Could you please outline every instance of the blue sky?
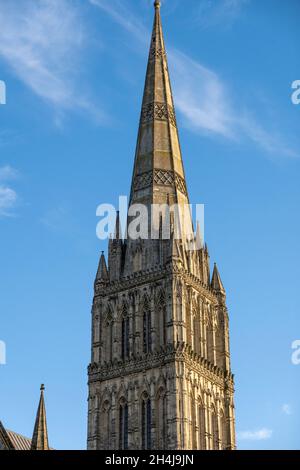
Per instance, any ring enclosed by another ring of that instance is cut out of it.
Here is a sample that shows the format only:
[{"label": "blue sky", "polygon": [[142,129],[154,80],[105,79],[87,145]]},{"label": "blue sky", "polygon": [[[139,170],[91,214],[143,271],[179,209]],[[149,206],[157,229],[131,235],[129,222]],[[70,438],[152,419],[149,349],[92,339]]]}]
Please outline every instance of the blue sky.
[{"label": "blue sky", "polygon": [[[8,103],[0,108],[0,339],[6,343],[8,364],[0,366],[0,419],[12,430],[31,436],[41,383],[45,383],[49,433],[52,446],[59,449],[86,448],[87,368],[90,357],[90,314],[94,277],[100,252],[107,245],[96,238],[96,206],[102,202],[117,203],[118,196],[128,194],[130,183],[153,13],[152,0],[9,0],[0,0],[0,79],[6,82]],[[205,204],[205,234],[212,261],[217,261],[227,291],[231,325],[232,366],[236,379],[236,423],[239,449],[299,449],[299,402],[300,366],[293,365],[291,343],[300,337],[299,279],[300,275],[299,234],[300,107],[291,103],[291,83],[300,78],[299,25],[300,4],[298,0],[164,0],[162,15],[186,173],[191,202]]]}]

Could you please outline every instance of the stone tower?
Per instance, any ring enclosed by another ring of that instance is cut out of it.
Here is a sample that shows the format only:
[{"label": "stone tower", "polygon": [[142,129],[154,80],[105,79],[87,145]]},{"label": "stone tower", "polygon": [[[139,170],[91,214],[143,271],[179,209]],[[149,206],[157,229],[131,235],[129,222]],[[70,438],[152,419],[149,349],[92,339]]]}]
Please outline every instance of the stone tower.
[{"label": "stone tower", "polygon": [[[175,236],[174,217],[167,209],[175,204],[180,208],[189,203],[160,16],[160,1],[155,1],[155,16],[150,48],[136,150],[126,231],[127,235],[123,240],[119,215],[117,215],[115,234],[109,241],[108,265],[102,252],[96,277],[92,316],[92,356],[89,368],[88,449],[235,449],[234,386],[230,365],[228,316],[225,291],[216,264],[211,277],[208,248],[199,243],[193,244],[199,234],[191,241],[192,220],[189,213],[184,218],[180,210],[181,237]],[[130,237],[128,227],[134,215],[131,209],[136,203],[149,209],[159,204],[159,217],[148,236]],[[163,236],[162,229],[166,214],[169,218],[169,236]]]}]

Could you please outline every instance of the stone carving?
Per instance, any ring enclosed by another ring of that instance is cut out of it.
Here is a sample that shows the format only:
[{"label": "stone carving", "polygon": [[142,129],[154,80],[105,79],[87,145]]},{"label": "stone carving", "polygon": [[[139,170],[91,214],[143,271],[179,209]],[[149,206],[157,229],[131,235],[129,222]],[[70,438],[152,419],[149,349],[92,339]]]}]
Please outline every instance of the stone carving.
[{"label": "stone carving", "polygon": [[134,180],[134,189],[135,191],[143,189],[150,186],[154,183],[160,185],[172,186],[178,189],[182,194],[187,195],[187,190],[186,185],[184,180],[181,176],[174,172],[170,170],[155,169],[154,172],[150,171],[136,176]]},{"label": "stone carving", "polygon": [[146,105],[142,108],[141,119],[142,124],[148,123],[154,119],[169,121],[176,128],[176,118],[174,110],[171,106],[165,103],[155,102],[154,103],[150,103]]}]

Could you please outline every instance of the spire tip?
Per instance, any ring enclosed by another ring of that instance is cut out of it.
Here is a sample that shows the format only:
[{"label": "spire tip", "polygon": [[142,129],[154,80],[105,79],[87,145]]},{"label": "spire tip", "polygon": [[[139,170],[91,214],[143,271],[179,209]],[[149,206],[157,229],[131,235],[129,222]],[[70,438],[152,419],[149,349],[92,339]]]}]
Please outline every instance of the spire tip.
[{"label": "spire tip", "polygon": [[41,384],[40,389],[40,391],[44,391],[45,389],[45,385],[43,384]]},{"label": "spire tip", "polygon": [[160,8],[161,4],[162,3],[158,0],[155,0],[154,5],[155,9]]}]

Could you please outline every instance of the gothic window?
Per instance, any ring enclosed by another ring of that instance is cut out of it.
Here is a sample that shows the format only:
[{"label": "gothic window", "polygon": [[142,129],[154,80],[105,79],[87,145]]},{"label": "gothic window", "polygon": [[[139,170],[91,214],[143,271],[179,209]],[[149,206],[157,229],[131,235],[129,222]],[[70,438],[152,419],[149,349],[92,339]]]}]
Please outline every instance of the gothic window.
[{"label": "gothic window", "polygon": [[103,333],[104,354],[104,358],[107,362],[111,362],[113,359],[113,321],[110,315],[109,315],[106,320],[105,326],[105,330]]},{"label": "gothic window", "polygon": [[102,439],[101,448],[107,450],[111,449],[110,448],[110,438],[111,428],[110,430],[111,422],[111,409],[110,404],[108,400],[106,400],[103,405],[102,408],[101,417],[100,421],[101,425],[105,429],[105,433],[102,434]]},{"label": "gothic window", "polygon": [[128,407],[127,403],[123,402],[120,403],[119,412],[119,449],[122,450],[127,450],[128,448]]},{"label": "gothic window", "polygon": [[142,414],[141,412],[142,418],[142,448],[143,450],[147,450],[151,449],[151,401],[148,397],[144,397],[142,401]]},{"label": "gothic window", "polygon": [[212,449],[214,450],[218,450],[219,448],[219,444],[218,425],[218,420],[216,412],[216,411],[213,407],[211,414],[211,419],[212,445]]},{"label": "gothic window", "polygon": [[128,315],[125,319],[123,316],[122,323],[122,358],[123,360],[129,357],[129,319]]},{"label": "gothic window", "polygon": [[222,444],[222,449],[225,450],[226,450],[227,446],[227,436],[226,425],[226,421],[225,416],[223,411],[222,410],[220,417],[220,437]]},{"label": "gothic window", "polygon": [[191,344],[191,339],[192,341],[191,334],[191,312],[189,306],[190,305],[186,305],[186,340],[187,344]]},{"label": "gothic window", "polygon": [[201,353],[200,348],[200,339],[201,341],[200,334],[200,322],[199,315],[195,314],[193,318],[193,331],[194,343],[193,348],[196,353],[199,354]]},{"label": "gothic window", "polygon": [[156,412],[157,420],[157,448],[162,450],[166,448],[167,444],[166,439],[167,429],[167,410],[166,395],[165,390],[161,388],[158,393],[157,398],[157,414]]},{"label": "gothic window", "polygon": [[151,312],[148,308],[144,310],[143,317],[143,349],[144,353],[148,353],[151,352]]},{"label": "gothic window", "polygon": [[214,364],[214,332],[211,315],[210,316],[210,312],[208,309],[207,313],[209,316],[206,328],[207,346],[207,358],[210,362]]},{"label": "gothic window", "polygon": [[166,310],[164,298],[162,294],[161,294],[160,298],[159,298],[157,307],[158,323],[159,344],[161,346],[165,345],[167,342],[167,329],[166,314]]},{"label": "gothic window", "polygon": [[198,409],[199,429],[199,449],[201,450],[205,450],[206,448],[206,440],[205,435],[206,431],[205,414],[205,410],[203,405],[201,403]]},{"label": "gothic window", "polygon": [[196,449],[197,448],[196,435],[196,425],[195,406],[195,401],[192,393],[190,396],[190,423],[191,441],[192,449]]}]

